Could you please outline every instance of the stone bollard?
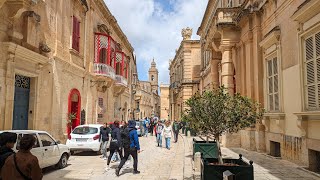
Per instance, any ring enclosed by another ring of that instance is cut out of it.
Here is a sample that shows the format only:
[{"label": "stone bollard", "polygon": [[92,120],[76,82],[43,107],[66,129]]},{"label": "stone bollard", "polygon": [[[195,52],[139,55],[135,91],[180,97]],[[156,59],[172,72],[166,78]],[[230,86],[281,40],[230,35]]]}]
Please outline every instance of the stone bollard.
[{"label": "stone bollard", "polygon": [[194,156],[194,171],[197,172],[201,172],[201,153],[200,152],[196,152]]},{"label": "stone bollard", "polygon": [[187,137],[191,137],[191,132],[189,131],[191,130],[187,131]]},{"label": "stone bollard", "polygon": [[223,174],[223,180],[234,180],[235,178],[234,174],[232,173],[228,170],[226,171],[224,171]]}]

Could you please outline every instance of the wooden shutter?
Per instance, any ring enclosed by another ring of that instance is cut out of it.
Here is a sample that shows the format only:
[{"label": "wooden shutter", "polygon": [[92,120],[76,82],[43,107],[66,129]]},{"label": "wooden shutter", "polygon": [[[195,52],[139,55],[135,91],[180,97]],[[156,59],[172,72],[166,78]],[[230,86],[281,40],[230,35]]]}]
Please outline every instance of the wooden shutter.
[{"label": "wooden shutter", "polygon": [[80,23],[78,19],[74,16],[73,17],[73,29],[72,44],[72,48],[75,50],[79,51],[79,47],[80,31]]},{"label": "wooden shutter", "polygon": [[311,38],[306,39],[305,44],[305,57],[306,61],[305,65],[306,69],[306,76],[307,94],[307,106],[309,110],[316,109],[317,107],[316,93],[315,76],[315,70],[314,51],[314,42],[313,37],[309,37]]}]

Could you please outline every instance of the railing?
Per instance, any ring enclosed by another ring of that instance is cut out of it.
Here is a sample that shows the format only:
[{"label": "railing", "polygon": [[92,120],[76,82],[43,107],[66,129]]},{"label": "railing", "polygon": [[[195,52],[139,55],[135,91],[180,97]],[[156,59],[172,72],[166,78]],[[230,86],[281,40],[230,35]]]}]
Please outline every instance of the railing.
[{"label": "railing", "polygon": [[115,78],[116,76],[116,84],[123,85],[123,86],[127,86],[128,84],[127,79],[120,75],[116,75]]},{"label": "railing", "polygon": [[94,63],[94,72],[95,74],[108,77],[114,80],[116,79],[115,74],[115,70],[110,66],[106,64],[100,63]]}]

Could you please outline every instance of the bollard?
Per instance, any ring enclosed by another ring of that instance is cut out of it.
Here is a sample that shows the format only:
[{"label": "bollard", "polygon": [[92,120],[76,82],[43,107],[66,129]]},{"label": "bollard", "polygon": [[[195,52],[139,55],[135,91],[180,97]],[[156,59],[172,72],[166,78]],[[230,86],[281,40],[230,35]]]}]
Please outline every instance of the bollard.
[{"label": "bollard", "polygon": [[201,170],[201,153],[200,152],[196,152],[194,156],[194,170],[195,172],[199,172],[200,174]]},{"label": "bollard", "polygon": [[189,129],[187,132],[187,136],[190,137],[191,137],[191,131]]},{"label": "bollard", "polygon": [[234,174],[232,173],[228,170],[226,171],[224,171],[223,174],[223,180],[234,180],[235,178]]}]

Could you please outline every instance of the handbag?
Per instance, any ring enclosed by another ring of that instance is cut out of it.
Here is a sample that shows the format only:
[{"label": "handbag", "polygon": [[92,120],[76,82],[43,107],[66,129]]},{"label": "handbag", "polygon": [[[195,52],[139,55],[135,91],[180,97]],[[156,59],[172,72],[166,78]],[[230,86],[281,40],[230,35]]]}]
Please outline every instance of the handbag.
[{"label": "handbag", "polygon": [[14,157],[14,162],[16,169],[22,177],[26,180],[32,180],[32,178],[30,178],[23,174],[19,168],[16,161],[16,154],[15,153],[13,159]]}]

